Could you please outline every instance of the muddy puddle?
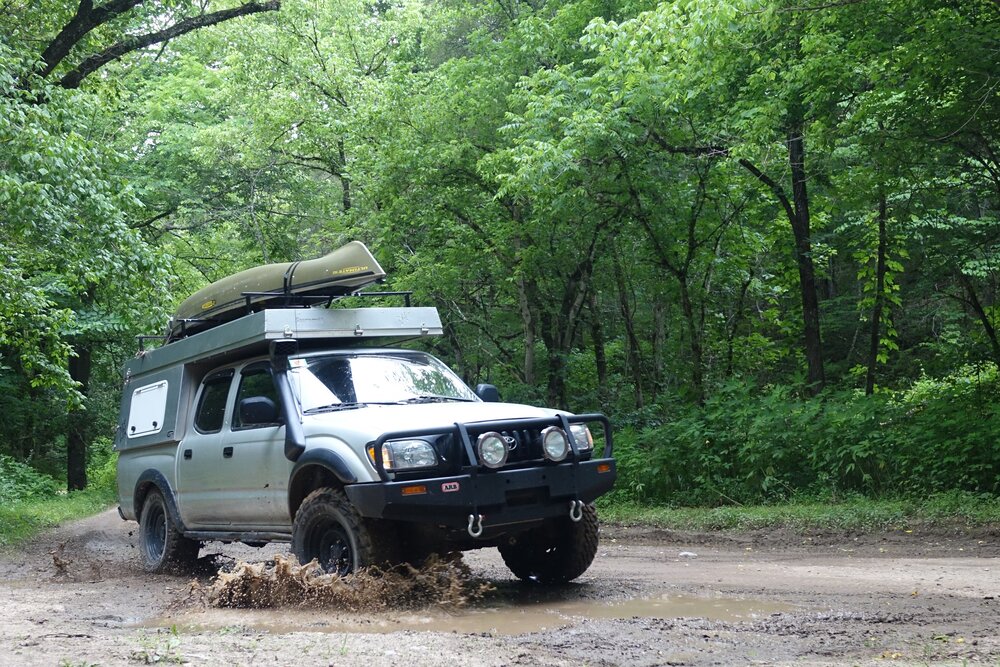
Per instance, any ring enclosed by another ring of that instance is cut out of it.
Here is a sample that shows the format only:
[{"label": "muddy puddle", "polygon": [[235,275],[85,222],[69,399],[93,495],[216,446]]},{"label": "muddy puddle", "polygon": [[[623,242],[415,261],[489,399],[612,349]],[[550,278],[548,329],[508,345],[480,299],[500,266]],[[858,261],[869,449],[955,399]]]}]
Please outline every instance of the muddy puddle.
[{"label": "muddy puddle", "polygon": [[586,620],[648,618],[658,619],[697,618],[732,622],[753,620],[793,609],[790,605],[757,600],[692,597],[664,594],[614,601],[588,599],[588,585],[576,585],[549,589],[477,579],[460,560],[432,559],[422,567],[365,572],[341,578],[323,573],[315,564],[300,566],[289,557],[279,555],[271,563],[241,564],[204,585],[192,581],[189,599],[174,607],[171,615],[143,623],[142,627],[175,627],[186,630],[283,634],[298,632],[353,633],[386,633],[403,631],[498,635],[518,635],[570,626]]},{"label": "muddy puddle", "polygon": [[254,631],[278,634],[297,632],[354,633],[386,633],[404,631],[502,635],[518,635],[570,626],[586,620],[607,619],[654,618],[658,619],[695,618],[732,622],[753,620],[793,609],[791,605],[763,601],[717,598],[712,599],[665,595],[658,597],[635,599],[611,603],[585,600],[569,600],[531,604],[475,605],[458,610],[384,611],[365,615],[315,609],[252,609],[246,610],[220,609],[189,612],[147,623],[145,627],[176,627],[187,630]]}]

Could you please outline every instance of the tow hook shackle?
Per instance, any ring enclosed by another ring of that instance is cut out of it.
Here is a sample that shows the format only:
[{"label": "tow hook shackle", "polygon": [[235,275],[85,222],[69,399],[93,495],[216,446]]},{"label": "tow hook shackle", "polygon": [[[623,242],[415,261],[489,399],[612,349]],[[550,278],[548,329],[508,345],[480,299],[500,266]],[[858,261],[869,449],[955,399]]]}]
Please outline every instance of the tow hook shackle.
[{"label": "tow hook shackle", "polygon": [[482,526],[483,515],[479,514],[470,514],[468,517],[468,522],[467,531],[470,536],[474,538],[479,538],[483,533],[483,524]]},{"label": "tow hook shackle", "polygon": [[570,511],[569,515],[571,520],[576,523],[582,520],[583,516],[583,510],[585,503],[580,500],[572,500],[570,503]]}]

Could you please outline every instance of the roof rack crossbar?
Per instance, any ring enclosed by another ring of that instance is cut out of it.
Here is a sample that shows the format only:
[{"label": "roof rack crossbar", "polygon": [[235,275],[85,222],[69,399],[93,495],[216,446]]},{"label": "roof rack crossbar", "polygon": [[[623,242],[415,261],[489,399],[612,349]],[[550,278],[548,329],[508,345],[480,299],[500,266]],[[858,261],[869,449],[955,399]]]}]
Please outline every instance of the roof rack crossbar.
[{"label": "roof rack crossbar", "polygon": [[335,297],[327,295],[309,295],[274,292],[241,292],[245,300],[246,315],[254,312],[254,298],[276,298],[275,302],[265,304],[257,303],[258,309],[271,308],[301,308],[308,307],[323,303],[331,303]]},{"label": "roof rack crossbar", "polygon": [[404,304],[407,308],[411,307],[411,297],[413,293],[412,291],[388,291],[366,292],[359,291],[339,298],[345,298],[350,296],[357,297],[375,297],[398,296],[404,297]]}]

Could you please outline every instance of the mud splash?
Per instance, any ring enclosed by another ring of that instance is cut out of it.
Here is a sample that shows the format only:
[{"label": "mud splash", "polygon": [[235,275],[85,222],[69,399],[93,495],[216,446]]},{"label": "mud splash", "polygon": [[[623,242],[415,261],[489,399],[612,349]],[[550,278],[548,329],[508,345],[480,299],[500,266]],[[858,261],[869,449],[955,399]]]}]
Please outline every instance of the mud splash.
[{"label": "mud splash", "polygon": [[258,609],[285,607],[333,608],[349,612],[374,612],[390,609],[410,609],[434,607],[445,609],[459,609],[481,598],[492,589],[492,585],[475,578],[459,557],[447,558],[432,556],[419,568],[403,564],[388,570],[369,568],[345,577],[327,573],[315,562],[300,566],[291,555],[276,555],[273,561],[261,563],[240,562],[229,572],[221,572],[206,587],[196,581],[192,583],[189,598],[207,607]]}]

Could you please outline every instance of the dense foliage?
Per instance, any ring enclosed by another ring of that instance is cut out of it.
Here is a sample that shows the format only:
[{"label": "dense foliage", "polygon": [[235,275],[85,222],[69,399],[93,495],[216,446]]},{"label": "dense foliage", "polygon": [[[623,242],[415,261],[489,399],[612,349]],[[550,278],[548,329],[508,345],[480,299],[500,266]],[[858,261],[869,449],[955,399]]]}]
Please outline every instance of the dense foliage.
[{"label": "dense foliage", "polygon": [[616,490],[619,497],[637,502],[668,501],[674,504],[759,503],[805,496],[834,500],[852,495],[922,497],[955,489],[1000,494],[1000,450],[988,445],[1000,438],[1000,387],[994,366],[982,374],[970,369],[940,381],[919,380],[909,390],[867,396],[851,391],[829,392],[814,398],[796,398],[786,387],[772,386],[761,392],[741,380],[723,386],[700,408],[678,404],[667,411],[662,425],[623,432],[618,455],[625,482]]},{"label": "dense foliage", "polygon": [[1000,4],[994,0],[851,0],[829,3],[780,0],[289,0],[281,2],[134,0],[13,2],[0,17],[0,451],[82,487],[89,443],[110,436],[116,419],[117,371],[137,334],[161,331],[171,307],[206,282],[255,264],[313,257],[354,238],[367,242],[389,273],[389,288],[414,290],[416,301],[437,306],[448,326],[433,349],[472,382],[493,381],[508,399],[607,412],[621,429],[622,497],[649,502],[729,503],[812,494],[915,494],[952,489],[998,494],[997,334],[1000,222]]}]

